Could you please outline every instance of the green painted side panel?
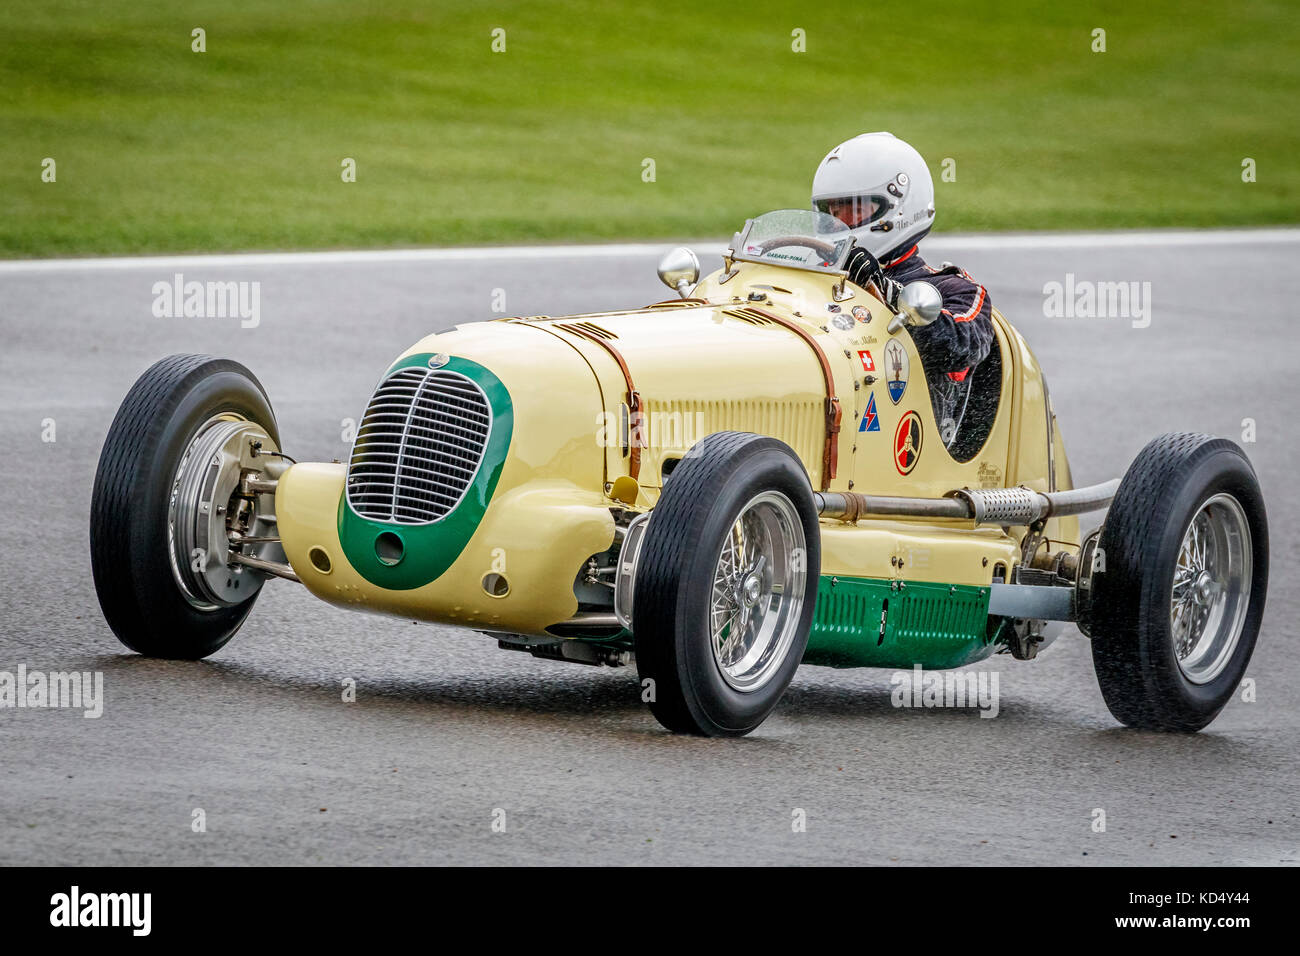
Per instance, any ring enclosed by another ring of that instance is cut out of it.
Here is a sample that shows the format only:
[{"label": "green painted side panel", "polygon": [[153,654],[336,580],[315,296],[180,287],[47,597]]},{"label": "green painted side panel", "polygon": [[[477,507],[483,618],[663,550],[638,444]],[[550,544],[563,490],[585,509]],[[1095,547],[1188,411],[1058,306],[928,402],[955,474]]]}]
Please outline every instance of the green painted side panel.
[{"label": "green painted side panel", "polygon": [[822,575],[819,581],[817,605],[804,662],[835,667],[911,667],[916,664],[933,669],[960,667],[985,658],[995,651],[988,620],[989,588],[920,582],[893,582],[886,580]]},{"label": "green painted side panel", "polygon": [[[513,429],[513,407],[508,391],[498,378],[484,367],[467,359],[453,356],[442,368],[462,374],[476,382],[483,390],[492,408],[493,421],[483,459],[464,497],[451,512],[430,525],[405,525],[375,521],[357,515],[347,503],[346,493],[340,496],[338,519],[340,541],[350,564],[370,583],[391,590],[410,590],[427,584],[441,576],[459,557],[478,526],[495,489],[505,463]],[[404,552],[401,561],[393,566],[380,562],[375,550],[376,539],[382,533],[394,533],[402,540]],[[384,377],[401,368],[426,365],[432,353],[411,355],[393,364]]]}]

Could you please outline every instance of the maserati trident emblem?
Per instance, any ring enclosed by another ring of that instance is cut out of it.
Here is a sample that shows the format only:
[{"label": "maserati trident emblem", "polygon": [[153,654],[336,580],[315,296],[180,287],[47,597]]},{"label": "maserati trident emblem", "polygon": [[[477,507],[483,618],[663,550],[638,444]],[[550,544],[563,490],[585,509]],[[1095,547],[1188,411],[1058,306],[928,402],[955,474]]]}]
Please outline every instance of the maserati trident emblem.
[{"label": "maserati trident emblem", "polygon": [[905,348],[897,340],[892,340],[885,346],[884,361],[889,395],[893,404],[898,404],[904,395],[910,371],[910,362]]}]

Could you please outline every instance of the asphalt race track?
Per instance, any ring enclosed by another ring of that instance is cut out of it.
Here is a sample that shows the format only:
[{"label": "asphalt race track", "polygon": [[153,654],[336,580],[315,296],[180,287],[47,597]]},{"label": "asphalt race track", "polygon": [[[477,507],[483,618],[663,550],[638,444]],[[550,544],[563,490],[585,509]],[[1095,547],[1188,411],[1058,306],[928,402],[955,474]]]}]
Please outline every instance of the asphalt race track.
[{"label": "asphalt race track", "polygon": [[[289,582],[270,582],[241,633],[210,661],[155,662],[124,651],[101,618],[89,569],[87,514],[99,449],[121,397],[154,359],[178,351],[226,355],[249,365],[271,394],[287,452],[300,459],[346,458],[341,420],[359,417],[378,376],[394,356],[424,333],[491,316],[495,289],[511,314],[557,314],[638,306],[667,296],[653,274],[658,249],[479,251],[445,256],[304,256],[87,264],[0,264],[0,670],[102,671],[103,717],[55,709],[0,709],[0,864],[866,863],[1293,864],[1300,860],[1300,686],[1295,477],[1300,471],[1294,416],[1300,400],[1300,330],[1288,264],[1300,250],[1300,229],[1240,233],[928,240],[927,259],[957,261],[987,286],[995,304],[1023,330],[1046,370],[1078,484],[1117,476],[1152,435],[1190,429],[1243,440],[1243,419],[1254,420],[1254,441],[1244,445],[1261,477],[1272,525],[1271,593],[1252,668],[1256,701],[1234,700],[1206,733],[1177,737],[1124,730],[1108,714],[1095,681],[1087,642],[1072,628],[1034,663],[998,657],[980,666],[999,674],[999,713],[893,708],[889,671],[802,668],[778,711],[750,739],[713,741],[669,736],[641,705],[634,672],[536,660],[471,631],[359,615],[325,606]],[[154,318],[152,284],[181,272],[187,280],[260,280],[260,324],[242,329],[237,319]],[[1043,285],[1085,280],[1150,282],[1150,319],[1045,317]],[[346,679],[356,680],[356,703],[341,700]]]}]

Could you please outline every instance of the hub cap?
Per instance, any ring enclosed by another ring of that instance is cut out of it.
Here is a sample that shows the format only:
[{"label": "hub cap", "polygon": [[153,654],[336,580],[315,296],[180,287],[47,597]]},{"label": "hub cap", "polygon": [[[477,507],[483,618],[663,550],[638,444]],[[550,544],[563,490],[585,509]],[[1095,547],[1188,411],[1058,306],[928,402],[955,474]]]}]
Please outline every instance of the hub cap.
[{"label": "hub cap", "polygon": [[1233,496],[1219,493],[1206,501],[1193,517],[1184,534],[1174,571],[1170,608],[1170,621],[1174,652],[1180,670],[1192,683],[1205,684],[1213,680],[1226,668],[1240,639],[1248,606],[1252,575],[1251,535],[1244,511]]},{"label": "hub cap", "polygon": [[716,665],[727,684],[738,691],[751,692],[763,687],[781,667],[796,635],[804,599],[806,572],[806,545],[803,527],[793,503],[782,493],[773,491],[759,494],[746,504],[734,522],[721,549],[712,587],[710,618],[711,647]]}]

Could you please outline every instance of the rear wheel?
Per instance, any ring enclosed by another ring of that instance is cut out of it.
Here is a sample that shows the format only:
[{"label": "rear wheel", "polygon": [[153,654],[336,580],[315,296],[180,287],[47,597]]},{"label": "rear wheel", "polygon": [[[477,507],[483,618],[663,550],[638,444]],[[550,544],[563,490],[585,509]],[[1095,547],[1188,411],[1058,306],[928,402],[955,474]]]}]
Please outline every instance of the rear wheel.
[{"label": "rear wheel", "polygon": [[127,647],[149,656],[185,659],[205,658],[226,643],[243,623],[264,580],[258,572],[228,564],[230,526],[254,537],[274,536],[268,517],[274,503],[238,493],[240,480],[251,459],[278,452],[278,429],[267,397],[252,372],[232,361],[197,355],[173,355],[155,364],[136,381],[116,415],[102,450],[92,496],[90,537],[92,570],[101,608],[112,630]]},{"label": "rear wheel", "polygon": [[818,520],[807,475],[793,450],[775,439],[747,433],[725,432],[711,435],[698,442],[674,470],[651,517],[640,552],[634,593],[633,622],[638,670],[656,717],[669,730],[713,736],[739,736],[754,730],[774,708],[791,681],[806,648],[816,597],[820,557]]},{"label": "rear wheel", "polygon": [[1109,512],[1099,540],[1102,562],[1093,575],[1093,660],[1103,695],[1112,714],[1128,727],[1168,731],[1197,731],[1212,721],[1232,697],[1245,672],[1258,635],[1267,589],[1268,561],[1267,519],[1256,475],[1243,451],[1230,441],[1193,433],[1158,436],[1141,452],[1125,476]]}]

